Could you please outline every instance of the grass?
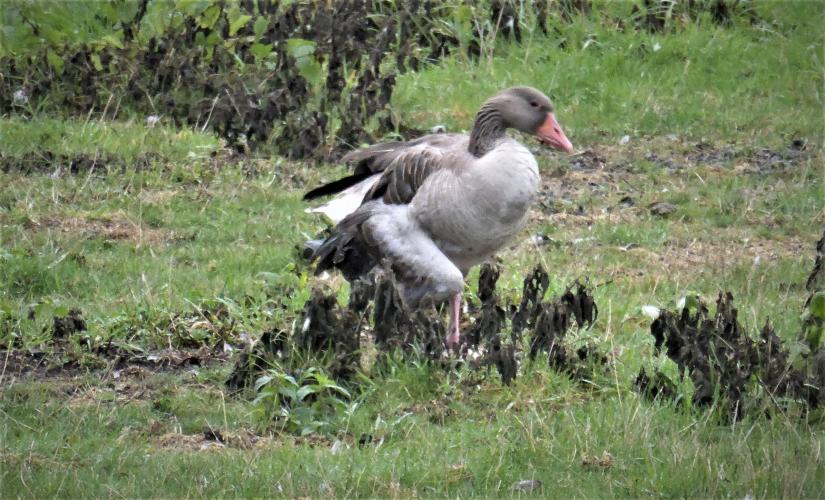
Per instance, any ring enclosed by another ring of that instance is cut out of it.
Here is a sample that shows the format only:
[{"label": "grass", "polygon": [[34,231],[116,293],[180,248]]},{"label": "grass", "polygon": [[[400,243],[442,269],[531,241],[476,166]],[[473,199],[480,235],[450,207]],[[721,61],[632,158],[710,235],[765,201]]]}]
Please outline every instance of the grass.
[{"label": "grass", "polygon": [[[34,384],[5,392],[5,442],[27,444],[4,449],[4,491],[36,496],[168,495],[311,496],[511,495],[511,486],[522,479],[541,479],[546,495],[560,496],[710,496],[751,494],[798,497],[815,496],[824,474],[818,456],[823,434],[810,431],[796,418],[739,422],[735,427],[721,425],[707,414],[642,401],[630,392],[610,404],[598,393],[585,393],[564,377],[538,368],[509,388],[488,382],[472,393],[444,395],[421,387],[422,372],[403,367],[395,374],[381,379],[364,398],[364,406],[342,436],[309,443],[293,438],[279,438],[278,443],[248,450],[231,447],[207,450],[159,446],[163,436],[199,433],[207,425],[228,433],[251,426],[244,403],[225,401],[215,389],[205,391],[189,376],[147,400],[120,402],[115,391],[86,400],[82,396],[99,386],[93,380],[79,386],[79,396],[61,405],[53,387]],[[357,435],[370,434],[380,445],[357,446]],[[339,452],[330,451],[335,438],[346,444]],[[417,402],[408,391],[424,390]],[[441,397],[428,404],[425,397]]]},{"label": "grass", "polygon": [[[487,96],[512,84],[531,85],[548,91],[557,103],[559,121],[576,143],[612,143],[627,134],[631,137],[675,134],[720,141],[753,138],[767,147],[787,143],[791,138],[804,137],[821,143],[822,127],[821,113],[823,81],[822,36],[810,27],[823,21],[823,10],[818,2],[794,2],[786,9],[781,2],[759,2],[755,9],[766,16],[764,25],[726,29],[707,22],[692,23],[669,33],[644,34],[630,30],[619,30],[596,15],[561,25],[558,36],[529,38],[522,47],[508,46],[477,64],[456,57],[437,67],[403,77],[395,95],[403,119],[429,126],[442,123],[452,130],[466,129],[471,123],[473,113]],[[632,2],[616,2],[609,8],[632,10]]]},{"label": "grass", "polygon": [[[539,362],[525,363],[512,387],[463,366],[449,372],[412,359],[396,359],[383,367],[366,365],[349,414],[340,416],[333,432],[303,437],[274,433],[254,417],[251,399],[228,396],[223,385],[229,363],[162,373],[145,370],[115,373],[87,349],[112,339],[149,350],[195,345],[213,346],[275,328],[289,330],[309,293],[309,270],[295,258],[294,246],[320,229],[318,221],[303,212],[302,189],[343,172],[340,167],[293,164],[278,158],[233,159],[211,135],[162,125],[35,117],[0,117],[0,343],[22,350],[52,350],[51,317],[79,307],[89,327],[69,340],[81,371],[45,377],[0,374],[0,496],[511,496],[517,480],[539,479],[543,496],[691,496],[816,497],[825,481],[821,453],[825,432],[820,413],[805,413],[793,405],[769,418],[753,416],[731,425],[713,411],[643,400],[631,387],[640,367],[658,367],[677,379],[674,363],[655,355],[643,304],[670,307],[690,291],[712,300],[720,290],[733,291],[743,324],[755,330],[769,318],[788,342],[799,332],[805,280],[823,224],[822,83],[822,10],[817,3],[757,3],[754,7],[767,23],[721,28],[702,21],[665,34],[619,32],[592,15],[567,23],[558,38],[528,37],[521,47],[500,45],[494,57],[471,62],[457,56],[426,70],[401,76],[393,101],[403,120],[423,126],[446,123],[452,131],[467,128],[480,101],[511,82],[549,89],[557,102],[559,119],[576,146],[604,159],[605,168],[580,169],[569,159],[539,152],[546,192],[527,229],[501,256],[504,268],[498,289],[505,298],[517,298],[524,274],[540,262],[549,271],[554,294],[578,277],[591,278],[601,313],[594,329],[575,334],[594,341],[611,354],[611,363],[581,384]],[[72,175],[42,152],[69,157],[83,155],[112,162]],[[238,438],[226,446],[212,446],[199,437],[206,426]],[[44,167],[32,173],[14,170],[17,159],[43,156]],[[677,206],[669,217],[651,216],[647,206],[660,200]],[[526,240],[531,233],[548,234],[556,243],[538,247]],[[789,149],[792,138],[807,140],[807,149],[797,156]],[[788,161],[772,165],[759,153],[767,148]],[[149,157],[144,169],[121,168]],[[688,399],[692,389],[686,380],[679,387]],[[474,289],[475,271],[468,281],[468,297]],[[208,316],[222,307],[228,316]]]}]

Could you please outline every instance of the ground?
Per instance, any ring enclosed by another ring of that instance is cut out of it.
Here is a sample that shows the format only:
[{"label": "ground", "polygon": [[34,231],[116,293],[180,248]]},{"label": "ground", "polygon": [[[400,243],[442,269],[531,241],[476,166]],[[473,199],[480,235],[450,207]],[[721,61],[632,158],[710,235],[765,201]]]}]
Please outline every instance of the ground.
[{"label": "ground", "polygon": [[[251,389],[236,395],[224,385],[240,350],[269,330],[292,331],[313,285],[348,294],[339,277],[317,282],[295,247],[324,227],[299,200],[304,189],[346,172],[341,166],[235,155],[213,136],[162,122],[152,127],[139,117],[117,121],[45,116],[0,118],[0,327],[0,420],[0,496],[493,496],[539,494],[546,496],[819,496],[825,476],[821,453],[825,435],[821,410],[809,411],[796,402],[778,402],[766,412],[730,422],[713,409],[642,397],[632,384],[641,367],[670,375],[685,400],[694,388],[669,359],[656,353],[644,305],[671,309],[686,295],[698,294],[711,304],[720,291],[731,291],[744,328],[755,333],[768,319],[788,345],[797,342],[809,275],[823,227],[822,35],[815,29],[822,10],[808,5],[809,12],[778,14],[774,28],[693,26],[672,34],[620,33],[583,23],[569,33],[569,50],[539,38],[475,62],[456,58],[400,78],[393,100],[401,118],[424,128],[443,123],[452,131],[468,128],[475,109],[492,91],[516,82],[552,91],[559,119],[579,153],[564,158],[521,136],[538,158],[544,184],[526,229],[499,257],[503,272],[497,288],[504,303],[518,301],[524,276],[539,263],[550,273],[550,294],[557,294],[577,278],[589,279],[600,314],[593,328],[574,331],[571,341],[596,343],[607,355],[607,363],[576,379],[551,368],[545,360],[522,360],[516,381],[504,386],[494,371],[428,364],[423,357],[395,357],[379,365],[369,351],[341,409],[317,416],[321,429],[305,434],[276,427]],[[469,276],[466,297],[474,297],[477,270]],[[640,42],[662,50],[639,52]],[[585,44],[590,29],[599,43]],[[456,83],[456,71],[469,77]]]}]

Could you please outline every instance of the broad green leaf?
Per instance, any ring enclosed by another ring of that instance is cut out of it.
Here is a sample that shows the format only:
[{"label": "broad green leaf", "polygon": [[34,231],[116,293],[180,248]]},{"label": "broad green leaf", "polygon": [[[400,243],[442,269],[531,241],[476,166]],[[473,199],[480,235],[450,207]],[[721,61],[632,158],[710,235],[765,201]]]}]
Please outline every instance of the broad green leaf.
[{"label": "broad green leaf", "polygon": [[287,49],[289,54],[297,60],[299,60],[311,56],[315,51],[316,43],[310,40],[295,38],[287,39]]},{"label": "broad green leaf", "polygon": [[290,399],[292,401],[297,401],[298,399],[297,391],[295,389],[287,387],[280,387],[278,390],[279,393],[285,397]]},{"label": "broad green leaf", "polygon": [[56,73],[60,75],[63,71],[64,63],[63,59],[52,50],[48,50],[46,55],[49,65],[54,69]]},{"label": "broad green leaf", "polygon": [[[249,50],[251,54],[255,57],[256,61],[260,63],[264,59],[269,56],[272,52],[272,44],[266,44],[254,43]],[[278,276],[274,273],[265,273],[268,274]],[[274,280],[263,278],[267,281],[272,281]],[[259,277],[262,273],[259,273]]]},{"label": "broad green leaf", "polygon": [[318,389],[314,386],[308,385],[309,386],[304,386],[299,389],[296,393],[297,399],[298,401],[302,401],[307,395],[316,393]]},{"label": "broad green leaf", "polygon": [[175,3],[179,9],[189,16],[194,17],[198,16],[202,13],[209,7],[211,2],[208,0],[179,0]]},{"label": "broad green leaf", "polygon": [[204,11],[200,19],[199,24],[202,28],[209,29],[213,28],[220,15],[221,10],[218,5],[213,5]]},{"label": "broad green leaf", "polygon": [[825,291],[820,291],[815,293],[811,300],[809,307],[811,315],[822,320],[825,320]]},{"label": "broad green leaf", "polygon": [[299,72],[304,79],[312,86],[316,87],[322,82],[321,65],[319,62],[307,57],[308,58],[302,58],[297,64]]},{"label": "broad green leaf", "polygon": [[241,15],[231,21],[230,20],[229,31],[229,36],[235,36],[239,30],[245,26],[251,19],[252,17],[248,15]]},{"label": "broad green leaf", "polygon": [[473,15],[472,9],[469,5],[463,4],[454,9],[453,14],[454,19],[463,25],[469,25],[472,19]]},{"label": "broad green leaf", "polygon": [[132,21],[135,17],[140,6],[139,2],[131,1],[126,1],[122,2],[111,2],[110,5],[113,5],[117,16],[117,20],[123,23]]},{"label": "broad green leaf", "polygon": [[103,69],[102,63],[99,54],[95,53],[92,53],[90,57],[94,67],[97,71],[102,71]]},{"label": "broad green leaf", "polygon": [[109,35],[104,36],[102,40],[115,47],[119,49],[123,49],[124,47],[122,40],[123,33],[122,30],[119,30],[114,33]]},{"label": "broad green leaf", "polygon": [[822,345],[823,338],[825,335],[825,324],[816,324],[814,323],[807,326],[806,335],[806,339],[811,350],[811,351],[815,351],[819,349],[820,345]]},{"label": "broad green leaf", "polygon": [[216,31],[211,31],[209,35],[207,36],[206,40],[206,44],[208,47],[212,47],[216,46],[220,43],[221,39],[220,34]]},{"label": "broad green leaf", "polygon": [[268,19],[260,15],[255,21],[253,28],[255,34],[258,39],[263,35],[266,30],[268,26]]},{"label": "broad green leaf", "polygon": [[333,380],[323,373],[319,372],[314,374],[314,378],[320,386],[326,386],[335,385]]},{"label": "broad green leaf", "polygon": [[697,292],[689,291],[685,297],[685,306],[691,310],[695,310],[699,308],[701,304],[701,300],[700,296]]},{"label": "broad green leaf", "polygon": [[112,23],[117,22],[118,18],[117,13],[115,9],[114,3],[108,2],[101,2],[98,6],[99,11],[101,17],[105,18],[107,22]]},{"label": "broad green leaf", "polygon": [[148,37],[156,36],[164,33],[169,26],[171,19],[170,4],[163,2],[150,2],[147,7],[147,10],[141,22],[141,37]]},{"label": "broad green leaf", "polygon": [[262,376],[257,379],[254,385],[254,387],[255,391],[259,391],[262,387],[268,384],[272,381],[272,377],[270,376]]},{"label": "broad green leaf", "polygon": [[789,360],[792,367],[797,370],[804,370],[806,365],[806,360],[807,356],[811,351],[808,346],[800,342],[796,341],[797,342],[791,342],[788,346]]}]

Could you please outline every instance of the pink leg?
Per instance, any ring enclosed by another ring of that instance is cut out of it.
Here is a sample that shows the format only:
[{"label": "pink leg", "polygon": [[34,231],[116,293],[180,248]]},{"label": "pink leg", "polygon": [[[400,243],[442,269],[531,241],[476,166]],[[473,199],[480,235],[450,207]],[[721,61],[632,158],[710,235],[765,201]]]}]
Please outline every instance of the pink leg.
[{"label": "pink leg", "polygon": [[457,348],[460,341],[460,317],[461,297],[460,293],[452,296],[451,300],[450,309],[451,311],[450,326],[446,342],[448,348]]}]

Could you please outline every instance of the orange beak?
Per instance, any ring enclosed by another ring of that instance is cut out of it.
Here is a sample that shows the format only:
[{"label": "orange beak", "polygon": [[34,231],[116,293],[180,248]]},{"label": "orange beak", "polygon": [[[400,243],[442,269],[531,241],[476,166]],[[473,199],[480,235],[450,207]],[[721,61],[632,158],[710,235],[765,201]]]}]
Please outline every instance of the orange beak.
[{"label": "orange beak", "polygon": [[546,144],[554,148],[565,152],[569,154],[573,153],[574,149],[571,143],[562,130],[555,118],[554,113],[548,113],[546,119],[536,132],[536,135],[542,143]]}]

